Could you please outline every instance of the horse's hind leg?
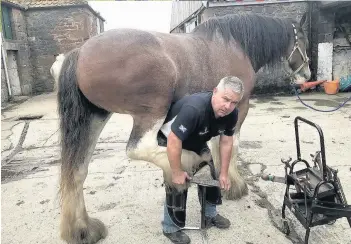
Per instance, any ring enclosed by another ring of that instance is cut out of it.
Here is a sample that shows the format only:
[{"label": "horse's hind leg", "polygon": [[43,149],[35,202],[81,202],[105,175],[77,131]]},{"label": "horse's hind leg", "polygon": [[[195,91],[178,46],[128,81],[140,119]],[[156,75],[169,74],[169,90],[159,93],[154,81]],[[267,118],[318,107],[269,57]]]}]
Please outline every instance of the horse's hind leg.
[{"label": "horse's hind leg", "polygon": [[88,165],[93,153],[96,143],[101,132],[110,116],[110,113],[102,109],[98,108],[86,99],[78,87],[76,73],[79,49],[75,49],[68,54],[63,63],[58,85],[58,109],[60,121],[61,143],[61,169],[60,184],[61,206],[61,238],[71,244],[92,244],[105,237],[107,233],[106,229],[101,221],[89,218],[86,211],[83,193],[83,184],[86,178],[88,171]]},{"label": "horse's hind leg", "polygon": [[61,173],[61,198],[62,202],[61,225],[61,237],[69,243],[90,243],[88,244],[95,243],[102,238],[106,238],[107,231],[104,225],[100,220],[91,218],[88,216],[85,205],[83,193],[83,185],[88,173],[88,166],[94,151],[99,136],[110,116],[108,112],[103,114],[91,114],[91,121],[87,128],[79,128],[86,130],[85,134],[87,138],[79,138],[79,144],[74,146],[71,151],[73,154],[75,149],[78,155],[75,155],[76,159],[81,160],[80,162],[76,162],[76,165],[70,169],[67,168],[67,164],[63,163]]}]

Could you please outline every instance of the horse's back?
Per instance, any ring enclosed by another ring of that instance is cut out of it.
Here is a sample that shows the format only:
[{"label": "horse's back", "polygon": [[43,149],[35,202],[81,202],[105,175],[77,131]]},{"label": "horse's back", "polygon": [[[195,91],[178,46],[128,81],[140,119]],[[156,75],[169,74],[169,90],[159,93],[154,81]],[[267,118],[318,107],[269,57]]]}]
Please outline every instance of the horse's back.
[{"label": "horse's back", "polygon": [[245,81],[251,80],[250,75],[253,71],[250,63],[243,55],[233,52],[230,47],[213,42],[191,34],[169,34],[130,29],[118,29],[108,31],[90,39],[81,47],[79,56],[77,77],[79,86],[85,96],[94,104],[112,112],[135,114],[146,112],[152,114],[157,111],[168,109],[170,102],[180,98],[186,94],[206,90],[212,90],[221,78],[228,75],[236,75]]}]

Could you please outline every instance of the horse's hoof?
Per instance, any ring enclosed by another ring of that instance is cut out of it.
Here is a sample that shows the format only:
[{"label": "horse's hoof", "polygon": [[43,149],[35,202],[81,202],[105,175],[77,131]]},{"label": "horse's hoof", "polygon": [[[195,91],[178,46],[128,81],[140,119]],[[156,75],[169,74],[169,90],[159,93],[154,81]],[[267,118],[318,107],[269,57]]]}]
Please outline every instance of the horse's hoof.
[{"label": "horse's hoof", "polygon": [[68,242],[66,243],[73,244],[93,244],[97,243],[100,239],[104,239],[107,235],[107,230],[105,226],[100,220],[92,218],[88,218],[88,223],[84,223],[81,221],[77,221],[76,225],[74,230],[72,230],[70,238],[65,238],[62,234],[62,238]]},{"label": "horse's hoof", "polygon": [[231,187],[228,191],[224,191],[223,194],[226,200],[236,200],[240,199],[244,196],[248,195],[248,187],[245,181],[238,181],[236,182],[231,182]]}]

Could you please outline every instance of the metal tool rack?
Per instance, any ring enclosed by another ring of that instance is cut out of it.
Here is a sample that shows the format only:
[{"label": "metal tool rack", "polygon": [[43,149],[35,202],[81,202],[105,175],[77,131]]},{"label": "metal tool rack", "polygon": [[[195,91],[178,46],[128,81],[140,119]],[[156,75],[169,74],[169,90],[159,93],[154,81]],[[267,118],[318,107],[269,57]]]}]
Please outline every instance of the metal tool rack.
[{"label": "metal tool rack", "polygon": [[[305,239],[305,244],[308,244],[311,227],[333,223],[339,218],[346,217],[351,228],[351,205],[348,205],[339,179],[337,175],[337,171],[326,165],[326,158],[324,140],[322,129],[316,124],[308,120],[298,116],[294,121],[296,141],[297,159],[290,164],[292,159],[285,160],[281,160],[285,165],[285,178],[279,177],[274,181],[274,176],[262,177],[263,179],[268,180],[285,183],[286,187],[282,208],[283,228],[284,233],[289,235],[290,231],[285,212],[287,206],[306,230]],[[299,121],[303,122],[317,129],[320,140],[320,150],[313,157],[313,167],[307,161],[301,158],[299,135]],[[299,163],[303,163],[306,167],[300,170],[294,171],[295,166]]]}]

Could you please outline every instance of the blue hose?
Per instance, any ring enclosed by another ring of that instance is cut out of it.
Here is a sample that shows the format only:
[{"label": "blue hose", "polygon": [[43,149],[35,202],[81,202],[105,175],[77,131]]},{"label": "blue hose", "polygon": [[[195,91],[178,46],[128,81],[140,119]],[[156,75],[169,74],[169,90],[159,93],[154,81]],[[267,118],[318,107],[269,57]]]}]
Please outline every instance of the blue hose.
[{"label": "blue hose", "polygon": [[344,102],[338,106],[338,107],[331,110],[322,110],[314,108],[309,105],[308,105],[302,101],[298,93],[296,86],[293,86],[293,88],[295,92],[296,96],[297,96],[301,103],[307,107],[319,112],[332,112],[337,110],[344,106],[347,102],[351,100],[351,96]]}]

